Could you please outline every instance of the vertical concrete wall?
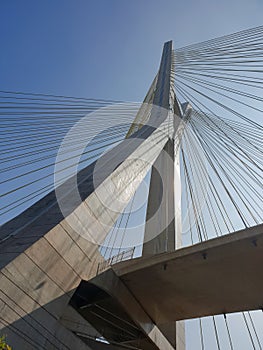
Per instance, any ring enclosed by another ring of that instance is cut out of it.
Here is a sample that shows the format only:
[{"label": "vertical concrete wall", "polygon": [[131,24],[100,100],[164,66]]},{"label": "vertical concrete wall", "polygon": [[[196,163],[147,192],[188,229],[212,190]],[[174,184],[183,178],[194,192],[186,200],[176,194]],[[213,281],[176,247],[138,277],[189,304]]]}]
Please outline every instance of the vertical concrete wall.
[{"label": "vertical concrete wall", "polygon": [[174,144],[173,140],[169,140],[166,144],[163,150],[157,159],[152,168],[147,209],[145,231],[143,249],[143,256],[147,256],[175,250],[175,223],[174,190]]}]

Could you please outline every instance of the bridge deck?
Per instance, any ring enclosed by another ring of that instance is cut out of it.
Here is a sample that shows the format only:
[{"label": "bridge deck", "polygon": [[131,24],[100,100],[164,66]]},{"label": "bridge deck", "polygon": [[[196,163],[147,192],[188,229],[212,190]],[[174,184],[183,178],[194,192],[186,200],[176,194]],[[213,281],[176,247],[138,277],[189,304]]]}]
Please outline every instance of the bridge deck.
[{"label": "bridge deck", "polygon": [[255,309],[261,309],[263,305],[263,224],[199,244],[181,249],[171,253],[166,253],[155,256],[134,259],[116,264],[113,268],[115,272],[141,304],[149,315],[157,324],[174,320],[179,320],[218,314]]}]

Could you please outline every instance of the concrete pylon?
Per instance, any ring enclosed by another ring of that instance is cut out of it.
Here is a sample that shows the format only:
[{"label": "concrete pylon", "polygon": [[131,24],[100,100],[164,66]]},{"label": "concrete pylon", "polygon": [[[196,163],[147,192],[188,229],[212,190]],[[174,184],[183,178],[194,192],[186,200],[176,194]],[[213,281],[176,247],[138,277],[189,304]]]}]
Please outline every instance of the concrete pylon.
[{"label": "concrete pylon", "polygon": [[[77,349],[84,350],[99,346],[83,335],[93,336],[101,322],[94,324],[95,316],[90,320],[72,307],[72,299],[80,290],[83,280],[88,282],[83,286],[94,292],[89,281],[97,277],[104,281],[98,294],[105,299],[100,300],[103,307],[110,307],[106,311],[108,324],[119,327],[118,321],[111,322],[111,309],[119,300],[117,307],[121,315],[125,314],[132,329],[130,343],[140,341],[144,350],[173,349],[178,342],[173,340],[181,334],[177,331],[174,337],[174,322],[163,326],[152,320],[144,308],[133,296],[125,285],[117,276],[103,280],[104,273],[98,275],[98,265],[103,259],[98,248],[138,187],[140,182],[159,157],[162,164],[162,153],[168,152],[171,156],[163,161],[174,160],[174,131],[180,127],[172,118],[175,105],[179,109],[172,92],[172,42],[167,42],[164,47],[161,65],[157,77],[152,84],[148,102],[153,105],[148,122],[140,128],[132,132],[129,138],[116,146],[106,154],[58,187],[25,211],[1,227],[0,237],[1,241],[0,268],[0,309],[1,313],[0,326],[1,332],[7,335],[11,346],[15,348],[30,350],[37,347],[48,349]],[[171,171],[167,176],[166,189],[173,185],[172,167],[168,166]],[[127,189],[128,183],[130,198],[122,193]],[[75,322],[82,324],[81,329],[74,327]],[[169,236],[174,232],[174,223],[172,223]],[[118,293],[114,297],[110,298],[113,292]],[[173,214],[173,207],[171,207],[169,213]],[[96,174],[96,183],[92,180]],[[113,334],[118,340],[119,334]]]},{"label": "concrete pylon", "polygon": [[[183,126],[182,120],[183,114],[182,109],[176,98],[173,87],[173,58],[172,41],[165,43],[160,68],[157,77],[156,88],[153,103],[167,109],[173,124],[173,131],[170,136],[162,151],[156,160],[152,167],[146,218],[145,231],[142,256],[149,256],[166,252],[171,252],[180,247],[182,230],[181,225],[181,191],[179,151],[180,145],[180,137]],[[184,322],[171,322],[168,324],[158,325],[161,330],[177,350],[185,350],[185,335]]]},{"label": "concrete pylon", "polygon": [[[160,67],[157,77],[156,87],[154,95],[153,104],[161,107],[167,110],[173,130],[169,134],[168,140],[152,167],[147,210],[144,241],[143,248],[143,256],[156,254],[175,250],[177,245],[180,240],[181,230],[181,214],[177,207],[180,206],[180,184],[179,173],[180,175],[178,152],[180,139],[177,135],[180,130],[182,118],[182,110],[176,98],[173,87],[173,58],[172,41],[168,41],[164,46]],[[174,185],[175,173],[176,171],[177,186]],[[175,196],[176,198],[176,206],[175,203]]]}]

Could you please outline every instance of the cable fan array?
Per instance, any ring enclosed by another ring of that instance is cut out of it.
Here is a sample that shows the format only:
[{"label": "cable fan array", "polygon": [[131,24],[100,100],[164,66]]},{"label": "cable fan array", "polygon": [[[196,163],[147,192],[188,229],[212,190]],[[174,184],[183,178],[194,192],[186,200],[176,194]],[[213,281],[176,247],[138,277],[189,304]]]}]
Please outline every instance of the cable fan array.
[{"label": "cable fan array", "polygon": [[[183,219],[184,219],[183,231],[184,245],[193,244],[240,229],[262,223],[263,219],[262,179],[263,129],[262,125],[263,99],[262,95],[263,81],[263,26],[262,26],[175,50],[175,89],[177,96],[181,102],[187,101],[192,105],[193,112],[185,128],[181,146]],[[262,313],[258,311],[212,317],[196,320],[192,330],[199,328],[199,347],[206,350],[213,341],[216,349],[237,349],[243,346],[253,349],[262,349]],[[241,339],[235,331],[236,326],[244,335]]]},{"label": "cable fan array", "polygon": [[[80,98],[73,97],[0,91],[0,113],[1,117],[0,136],[0,148],[1,154],[0,158],[1,170],[0,188],[1,192],[0,221],[3,223],[27,208],[54,188],[53,179],[57,153],[62,142],[69,130],[85,117],[86,122],[81,130],[72,131],[62,151],[62,159],[58,161],[60,176],[58,185],[69,177],[73,168],[78,164],[78,171],[98,158],[104,151],[124,138],[137,111],[137,105],[128,105],[122,104],[118,101]],[[112,127],[105,123],[107,118],[112,120]]]},{"label": "cable fan array", "polygon": [[[211,238],[211,231],[217,236],[243,228],[261,223],[263,218],[262,193],[262,157],[262,143],[258,129],[252,124],[250,128],[238,122],[193,112],[184,136],[182,146],[182,158],[185,186],[184,194],[187,202],[191,201],[192,215],[187,215],[187,220],[194,220],[189,223],[192,243]],[[197,230],[195,235],[193,231],[194,226]]]},{"label": "cable fan array", "polygon": [[[200,241],[209,238],[206,226],[212,227],[216,236],[245,227],[261,223],[263,218],[262,207],[262,132],[263,128],[260,123],[263,110],[263,99],[261,95],[263,78],[263,26],[255,28],[201,43],[175,50],[175,90],[180,100],[190,102],[194,111],[185,130],[182,147],[182,155],[185,184],[185,193],[192,202],[193,212],[196,216],[194,220]],[[207,207],[206,220],[202,217],[205,211]],[[193,223],[188,224],[193,228]]]}]

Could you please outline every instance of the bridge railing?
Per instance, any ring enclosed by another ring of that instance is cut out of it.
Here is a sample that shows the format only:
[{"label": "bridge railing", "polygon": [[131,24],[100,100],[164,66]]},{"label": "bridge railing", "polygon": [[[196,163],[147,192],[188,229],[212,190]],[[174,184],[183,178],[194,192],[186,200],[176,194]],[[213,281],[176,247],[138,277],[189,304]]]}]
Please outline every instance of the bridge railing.
[{"label": "bridge railing", "polygon": [[111,257],[104,261],[99,263],[98,266],[97,270],[97,274],[99,274],[106,270],[109,267],[117,263],[125,260],[132,259],[134,255],[135,249],[135,247],[132,248],[126,251],[123,251],[116,255]]}]

